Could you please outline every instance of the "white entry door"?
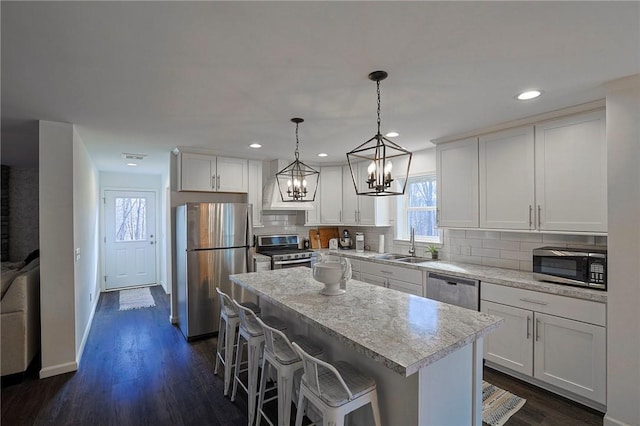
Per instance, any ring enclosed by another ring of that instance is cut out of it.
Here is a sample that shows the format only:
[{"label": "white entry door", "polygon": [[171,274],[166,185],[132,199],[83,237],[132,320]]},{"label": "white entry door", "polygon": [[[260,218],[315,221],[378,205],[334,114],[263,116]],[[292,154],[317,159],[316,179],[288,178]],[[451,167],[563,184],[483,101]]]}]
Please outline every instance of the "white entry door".
[{"label": "white entry door", "polygon": [[156,240],[155,193],[144,191],[115,191],[107,190],[105,194],[105,232],[104,236],[105,250],[105,284],[106,290],[110,290],[125,287],[156,284]]}]

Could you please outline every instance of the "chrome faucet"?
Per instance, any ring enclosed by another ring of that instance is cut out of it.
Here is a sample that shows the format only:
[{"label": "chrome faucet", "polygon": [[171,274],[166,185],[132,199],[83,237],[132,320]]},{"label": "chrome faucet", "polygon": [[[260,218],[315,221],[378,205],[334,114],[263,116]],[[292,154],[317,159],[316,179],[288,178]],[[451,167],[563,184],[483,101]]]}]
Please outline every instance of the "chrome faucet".
[{"label": "chrome faucet", "polygon": [[410,234],[410,247],[408,251],[411,256],[414,257],[415,255],[416,250],[415,247],[415,232],[414,227],[411,227]]}]

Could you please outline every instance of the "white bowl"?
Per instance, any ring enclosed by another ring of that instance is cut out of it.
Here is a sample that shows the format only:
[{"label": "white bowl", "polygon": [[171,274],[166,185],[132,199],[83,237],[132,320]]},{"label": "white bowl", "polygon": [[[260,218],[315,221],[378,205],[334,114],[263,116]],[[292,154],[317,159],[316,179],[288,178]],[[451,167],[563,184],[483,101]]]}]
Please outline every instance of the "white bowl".
[{"label": "white bowl", "polygon": [[321,262],[314,265],[312,275],[315,280],[325,284],[324,288],[320,291],[320,294],[331,296],[344,294],[345,290],[339,288],[341,279],[343,275],[345,266],[339,262]]},{"label": "white bowl", "polygon": [[341,278],[342,278],[344,270],[344,265],[339,262],[322,262],[320,263],[316,263],[313,267],[313,278],[317,281],[321,282],[325,284],[339,284]]}]

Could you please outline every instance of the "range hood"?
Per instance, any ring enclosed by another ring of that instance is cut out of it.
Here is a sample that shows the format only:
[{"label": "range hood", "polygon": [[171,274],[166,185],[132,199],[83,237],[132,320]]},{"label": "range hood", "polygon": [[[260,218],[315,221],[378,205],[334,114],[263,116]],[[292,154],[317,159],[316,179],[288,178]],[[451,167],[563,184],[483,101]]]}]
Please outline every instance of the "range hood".
[{"label": "range hood", "polygon": [[263,211],[306,211],[315,209],[315,203],[309,202],[283,202],[279,191],[275,175],[279,171],[290,163],[285,160],[274,160],[269,163],[270,167],[264,167],[266,173],[263,174],[263,182],[265,182],[263,189]]}]

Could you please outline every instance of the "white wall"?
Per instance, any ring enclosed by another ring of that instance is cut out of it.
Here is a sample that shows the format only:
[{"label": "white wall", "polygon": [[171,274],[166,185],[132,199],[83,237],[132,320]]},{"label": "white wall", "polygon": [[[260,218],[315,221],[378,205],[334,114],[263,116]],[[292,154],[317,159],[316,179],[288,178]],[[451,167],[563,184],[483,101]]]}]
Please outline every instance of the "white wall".
[{"label": "white wall", "polygon": [[75,348],[74,246],[73,201],[74,178],[73,173],[73,128],[72,124],[44,121],[39,121],[39,205],[40,213],[39,217],[41,266],[41,331],[42,361],[41,378],[76,370],[77,366]]},{"label": "white wall", "polygon": [[74,247],[76,251],[74,274],[75,300],[75,358],[79,364],[89,334],[91,323],[96,306],[99,293],[99,238],[99,204],[98,173],[81,138],[74,129],[73,136],[73,233]]},{"label": "white wall", "polygon": [[604,421],[604,425],[640,425],[640,309],[640,212],[640,74],[631,77],[615,81],[607,85],[606,107],[608,159],[608,241],[608,259],[607,348],[607,411]]}]

